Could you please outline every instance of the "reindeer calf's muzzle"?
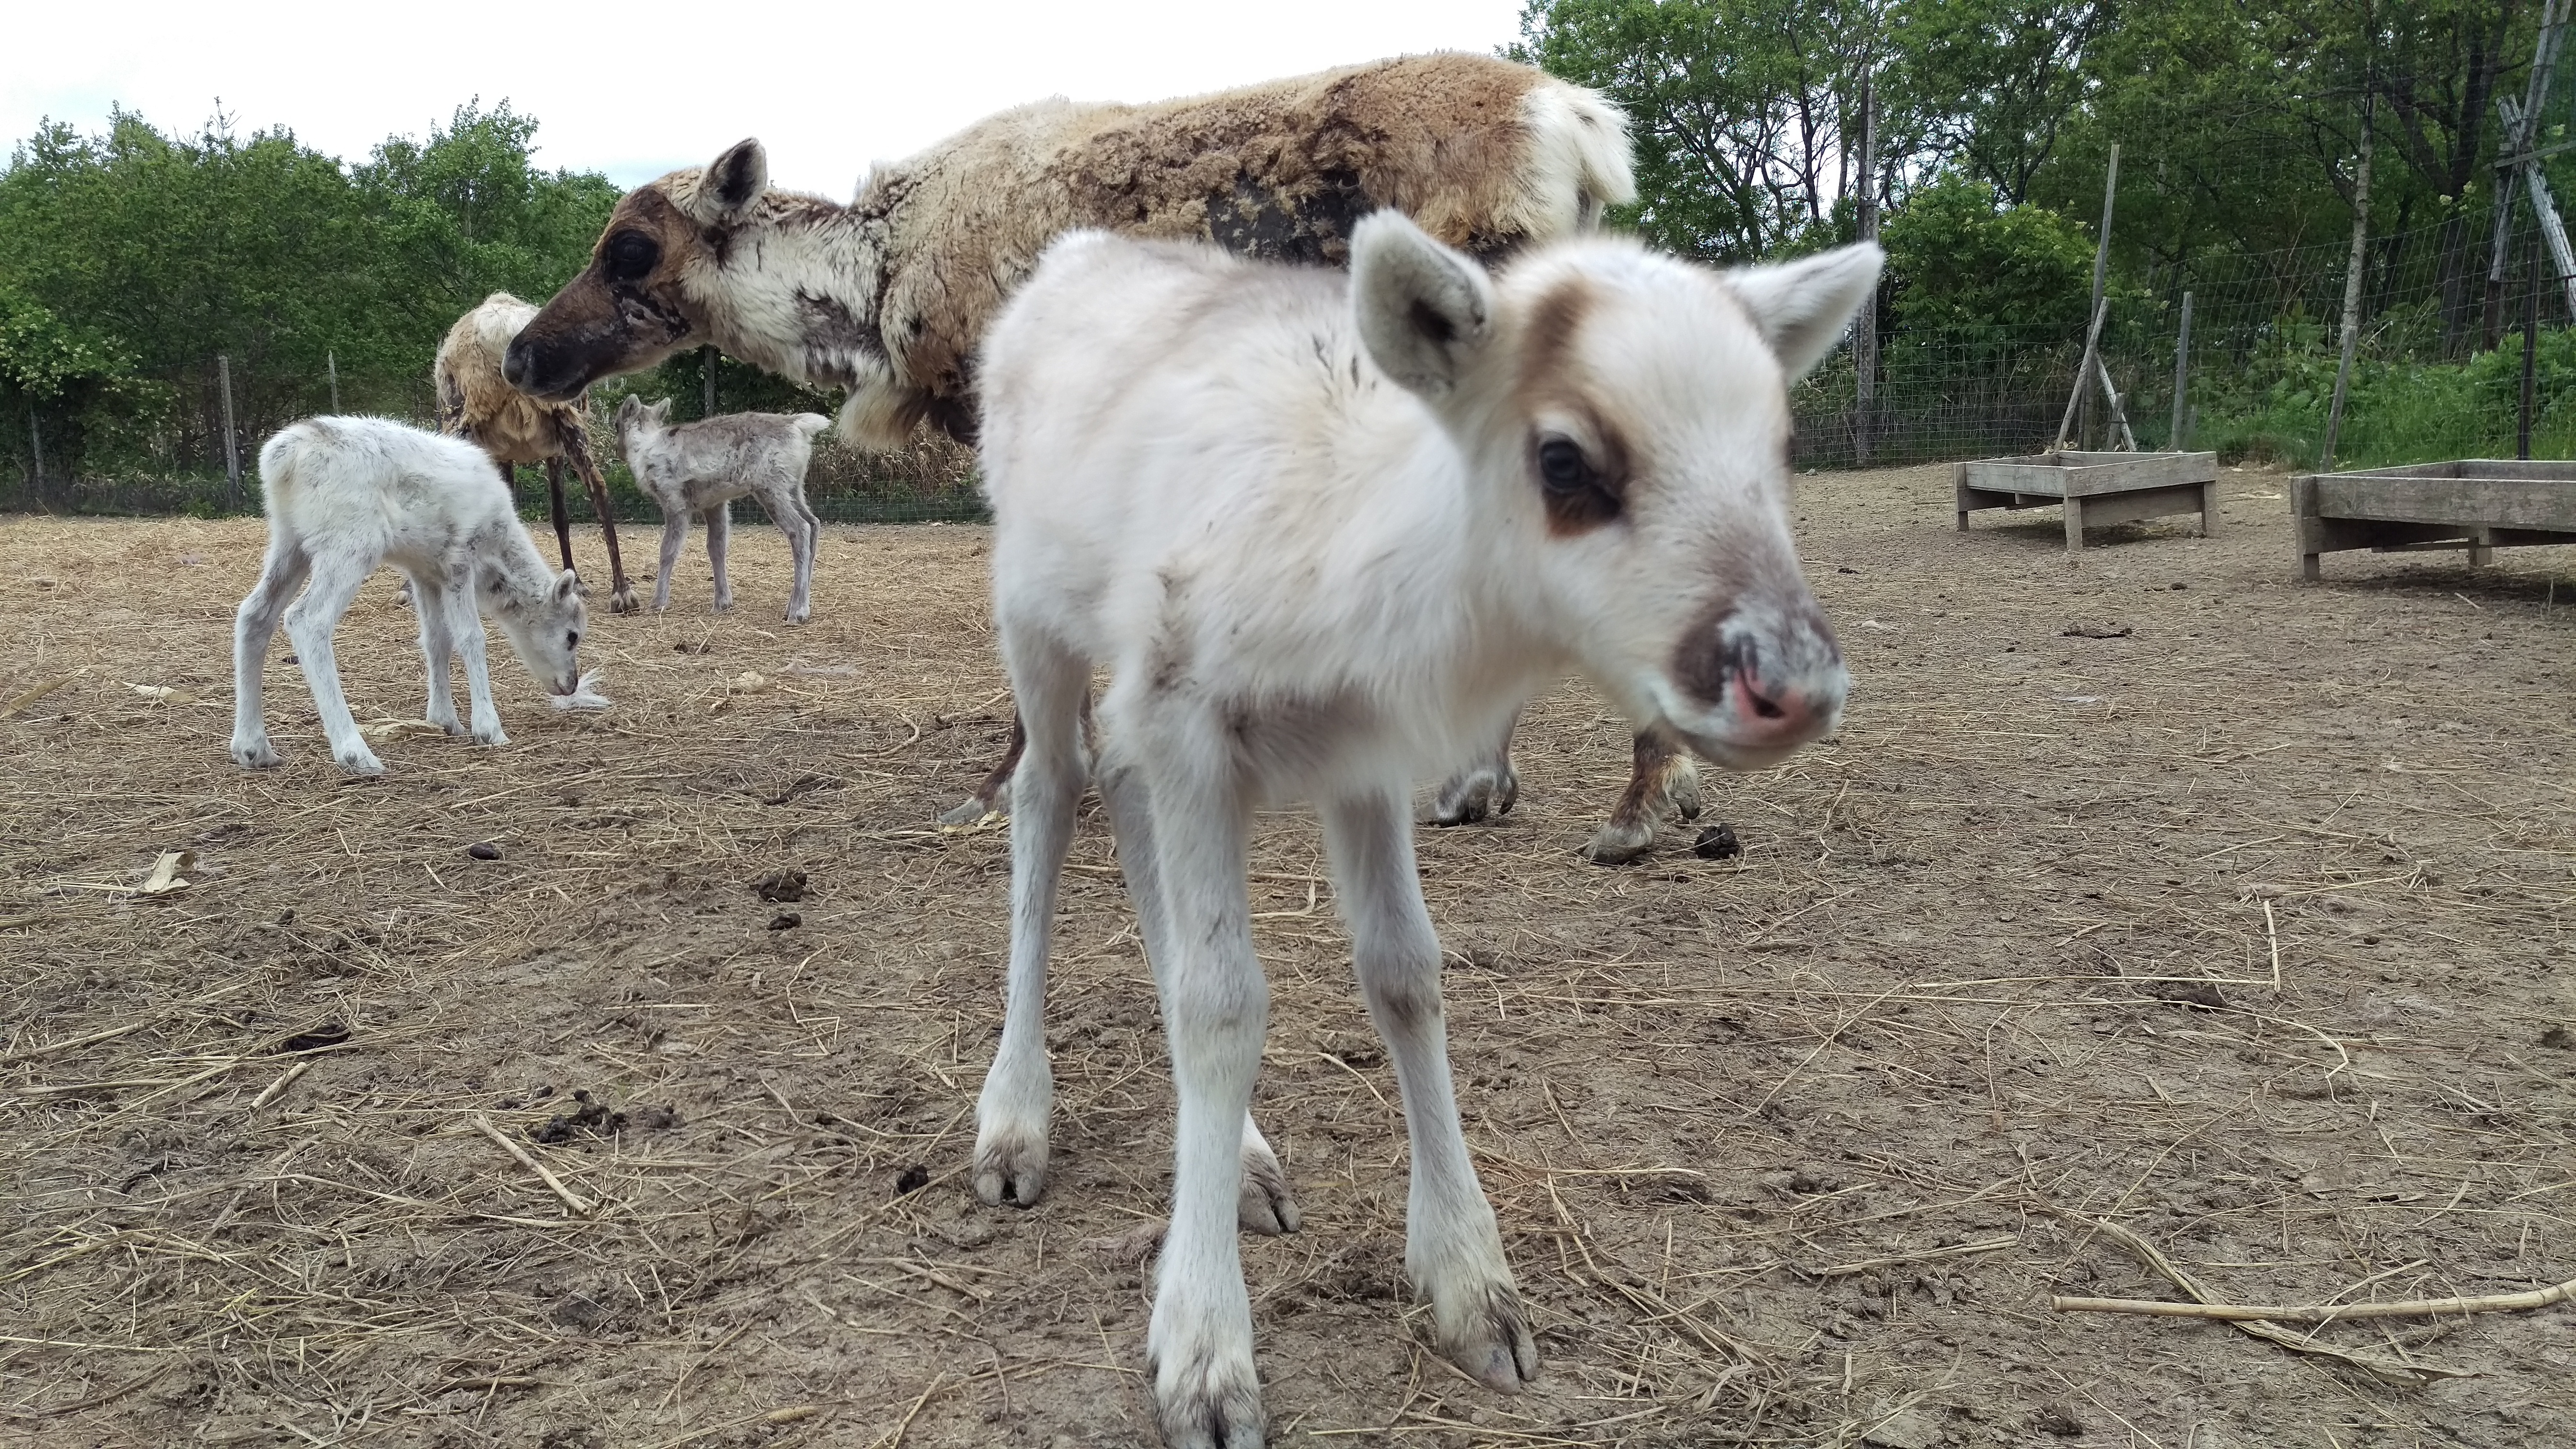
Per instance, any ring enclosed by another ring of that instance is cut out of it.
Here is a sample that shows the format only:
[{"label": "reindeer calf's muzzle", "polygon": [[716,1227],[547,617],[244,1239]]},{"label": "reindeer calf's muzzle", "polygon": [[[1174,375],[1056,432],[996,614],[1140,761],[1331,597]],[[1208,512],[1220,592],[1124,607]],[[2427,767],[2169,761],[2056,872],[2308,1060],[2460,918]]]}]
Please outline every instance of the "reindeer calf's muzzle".
[{"label": "reindeer calf's muzzle", "polygon": [[1700,719],[1683,724],[1695,747],[1724,764],[1729,755],[1774,759],[1835,730],[1849,689],[1849,678],[1832,631],[1810,600],[1801,606],[1783,610],[1741,606],[1720,619],[1713,630],[1698,630],[1680,646],[1675,673],[1691,703],[1703,707]]}]

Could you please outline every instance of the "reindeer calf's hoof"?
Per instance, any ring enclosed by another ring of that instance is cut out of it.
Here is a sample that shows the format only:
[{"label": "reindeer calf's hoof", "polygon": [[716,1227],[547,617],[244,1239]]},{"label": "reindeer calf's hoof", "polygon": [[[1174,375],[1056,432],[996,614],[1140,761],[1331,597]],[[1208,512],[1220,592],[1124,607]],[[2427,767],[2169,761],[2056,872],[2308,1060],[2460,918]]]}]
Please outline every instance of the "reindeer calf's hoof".
[{"label": "reindeer calf's hoof", "polygon": [[999,803],[986,801],[978,797],[972,797],[938,816],[938,824],[950,826],[968,826],[980,823],[989,815],[1007,813]]},{"label": "reindeer calf's hoof", "polygon": [[334,760],[344,772],[361,776],[377,776],[385,773],[385,765],[370,751],[360,746],[349,750],[334,750]]},{"label": "reindeer calf's hoof", "polygon": [[1516,1393],[1539,1376],[1540,1360],[1516,1290],[1507,1282],[1463,1294],[1464,1302],[1435,1304],[1434,1315],[1441,1355],[1476,1380],[1500,1392]]},{"label": "reindeer calf's hoof", "polygon": [[1169,1449],[1262,1449],[1267,1421],[1250,1352],[1247,1322],[1242,1343],[1229,1351],[1211,1344],[1156,1346],[1149,1354],[1158,1422]]},{"label": "reindeer calf's hoof", "polygon": [[1452,826],[1477,823],[1509,813],[1517,800],[1517,776],[1510,768],[1479,767],[1457,777],[1444,785],[1435,798],[1430,824]]},{"label": "reindeer calf's hoof", "polygon": [[789,624],[800,625],[806,623],[810,615],[810,608],[789,608],[784,615],[784,621]]},{"label": "reindeer calf's hoof", "polygon": [[1238,1202],[1238,1227],[1267,1237],[1296,1233],[1302,1225],[1302,1215],[1290,1191],[1284,1172],[1274,1155],[1247,1147],[1242,1157],[1242,1178]]},{"label": "reindeer calf's hoof", "polygon": [[230,748],[231,757],[240,766],[247,769],[274,768],[282,763],[281,757],[265,737],[251,741],[235,741]]},{"label": "reindeer calf's hoof", "polygon": [[990,1140],[978,1143],[974,1161],[973,1185],[977,1198],[987,1206],[1011,1205],[1022,1208],[1034,1206],[1044,1193],[1049,1152],[1045,1140],[1017,1133],[995,1133]]},{"label": "reindeer calf's hoof", "polygon": [[510,742],[506,734],[497,722],[488,726],[476,726],[472,732],[473,739],[479,744],[490,746],[506,745]]}]

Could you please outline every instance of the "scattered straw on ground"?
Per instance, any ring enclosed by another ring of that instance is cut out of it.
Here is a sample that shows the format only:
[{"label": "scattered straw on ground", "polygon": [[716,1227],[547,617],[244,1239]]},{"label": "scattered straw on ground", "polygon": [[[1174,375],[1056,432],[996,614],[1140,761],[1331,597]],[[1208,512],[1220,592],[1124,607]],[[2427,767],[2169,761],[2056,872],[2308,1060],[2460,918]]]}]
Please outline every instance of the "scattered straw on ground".
[{"label": "scattered straw on ground", "polygon": [[[2132,525],[2070,562],[2052,513],[1953,534],[1944,473],[1919,470],[1804,479],[1803,545],[1858,682],[1841,739],[1709,794],[1747,853],[1704,863],[1678,825],[1640,866],[1602,871],[1575,854],[1624,777],[1624,732],[1576,688],[1534,710],[1513,817],[1423,839],[1468,1130],[1549,1362],[1532,1394],[1500,1399],[1425,1354],[1402,1302],[1403,1147],[1393,1083],[1354,996],[1311,821],[1281,813],[1261,831],[1255,910],[1276,999],[1258,1111],[1302,1198],[1305,1231],[1245,1245],[1275,1436],[1280,1444],[2549,1445],[2576,1442],[2576,1312],[2317,1328],[2349,1355],[2478,1374],[2415,1385],[2204,1323],[2048,1312],[2050,1295],[2166,1297],[2172,1284],[2091,1223],[2115,1223],[2229,1302],[2321,1304],[2511,1293],[2576,1278],[2576,559],[2530,550],[2474,573],[2449,559],[2336,557],[2326,587],[2296,587],[2277,476],[2229,473],[2221,538]],[[415,734],[420,669],[391,576],[372,584],[342,632],[350,690],[393,773],[353,783],[331,769],[297,674],[269,665],[280,771],[245,775],[226,762],[230,613],[258,565],[256,523],[6,520],[0,539],[0,1102],[0,1444],[1069,1445],[1139,1441],[1150,1227],[1167,1186],[1170,1096],[1149,985],[1096,812],[1077,842],[1049,1035],[1060,1075],[1052,1195],[1031,1213],[981,1210],[963,1187],[974,1093],[998,1026],[1006,838],[931,828],[996,753],[1008,720],[985,624],[979,530],[831,530],[807,627],[784,626],[785,548],[756,528],[735,549],[739,610],[714,619],[696,559],[660,619],[599,619],[590,654],[615,709],[559,715],[500,660],[507,748]]]}]

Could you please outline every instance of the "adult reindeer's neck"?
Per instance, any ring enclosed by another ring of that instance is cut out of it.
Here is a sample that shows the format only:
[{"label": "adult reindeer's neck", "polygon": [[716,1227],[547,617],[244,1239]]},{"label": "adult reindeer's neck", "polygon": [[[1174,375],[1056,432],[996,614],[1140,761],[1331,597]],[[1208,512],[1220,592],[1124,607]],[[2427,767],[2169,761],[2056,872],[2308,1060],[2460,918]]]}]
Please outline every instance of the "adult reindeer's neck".
[{"label": "adult reindeer's neck", "polygon": [[885,249],[882,222],[817,196],[772,192],[738,223],[707,229],[708,256],[689,276],[690,290],[714,344],[737,358],[812,386],[857,387],[886,375],[887,351],[877,325]]}]

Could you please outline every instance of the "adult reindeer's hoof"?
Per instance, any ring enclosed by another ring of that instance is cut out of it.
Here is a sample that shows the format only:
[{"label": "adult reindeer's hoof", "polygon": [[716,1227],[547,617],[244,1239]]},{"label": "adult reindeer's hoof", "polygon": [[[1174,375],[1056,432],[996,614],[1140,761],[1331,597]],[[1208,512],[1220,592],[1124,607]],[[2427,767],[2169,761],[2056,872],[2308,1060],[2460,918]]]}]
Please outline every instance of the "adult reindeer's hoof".
[{"label": "adult reindeer's hoof", "polygon": [[1266,1423],[1250,1349],[1248,1320],[1240,1334],[1175,1333],[1183,1342],[1166,1345],[1158,1342],[1149,1349],[1158,1422],[1169,1449],[1262,1449]]},{"label": "adult reindeer's hoof", "polygon": [[1624,821],[1613,819],[1601,828],[1583,850],[1584,856],[1595,864],[1613,866],[1628,864],[1643,856],[1653,845],[1656,833],[1655,821]]},{"label": "adult reindeer's hoof", "polygon": [[1438,1352],[1468,1375],[1495,1390],[1514,1394],[1538,1378],[1541,1363],[1515,1288],[1507,1281],[1459,1291],[1433,1303]]},{"label": "adult reindeer's hoof", "polygon": [[641,612],[641,603],[631,584],[621,586],[613,592],[609,602],[613,614],[629,614]]},{"label": "adult reindeer's hoof", "polygon": [[1006,1128],[980,1134],[974,1160],[973,1188],[978,1199],[988,1206],[1032,1207],[1045,1191],[1049,1151],[1045,1136]]},{"label": "adult reindeer's hoof", "polygon": [[1508,764],[1500,766],[1479,766],[1466,770],[1442,786],[1435,798],[1429,822],[1442,827],[1476,823],[1509,813],[1517,799],[1517,774]]}]

